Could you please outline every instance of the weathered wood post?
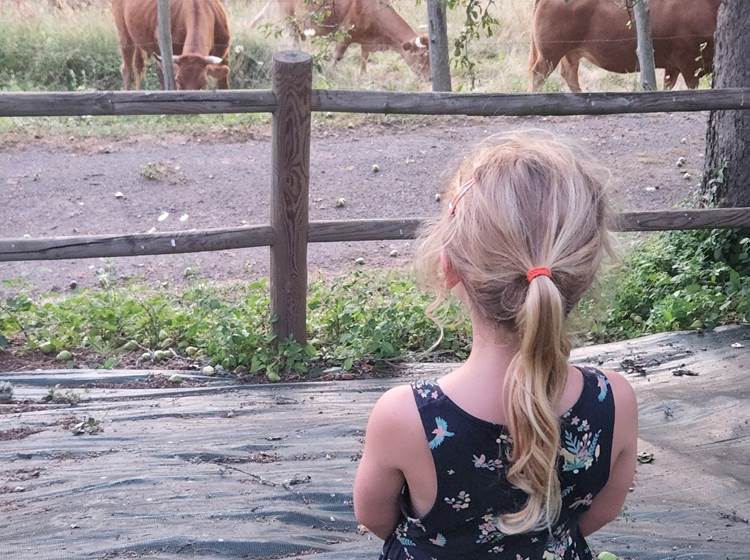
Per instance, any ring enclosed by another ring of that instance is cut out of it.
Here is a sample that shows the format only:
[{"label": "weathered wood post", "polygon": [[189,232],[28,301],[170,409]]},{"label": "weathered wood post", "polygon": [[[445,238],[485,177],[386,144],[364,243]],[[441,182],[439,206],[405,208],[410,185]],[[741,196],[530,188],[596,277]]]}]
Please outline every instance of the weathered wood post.
[{"label": "weathered wood post", "polygon": [[171,30],[171,11],[170,0],[157,0],[158,27],[159,45],[161,55],[162,63],[161,62],[164,83],[163,86],[165,90],[175,90],[174,67],[172,61],[173,56]]},{"label": "weathered wood post", "polygon": [[656,80],[654,54],[651,32],[649,9],[648,0],[634,0],[633,7],[637,36],[637,51],[641,76],[641,84],[643,89],[647,91],[656,91]]},{"label": "weathered wood post", "polygon": [[428,30],[430,39],[429,43],[431,68],[432,87],[433,91],[452,91],[450,68],[449,48],[447,30],[446,0],[427,0],[428,16]]},{"label": "weathered wood post", "polygon": [[274,332],[280,340],[292,336],[300,343],[306,343],[307,250],[308,232],[308,206],[311,124],[312,56],[296,51],[284,51],[273,56],[273,79],[272,90],[276,97],[277,106],[273,114],[271,223],[273,230],[273,243],[271,247],[271,266],[270,275],[271,309],[274,319]]}]

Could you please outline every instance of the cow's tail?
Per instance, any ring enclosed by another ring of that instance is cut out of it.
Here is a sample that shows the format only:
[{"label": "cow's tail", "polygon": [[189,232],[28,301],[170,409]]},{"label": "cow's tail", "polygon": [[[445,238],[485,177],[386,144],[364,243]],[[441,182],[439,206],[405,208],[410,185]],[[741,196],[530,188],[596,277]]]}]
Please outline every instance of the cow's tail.
[{"label": "cow's tail", "polygon": [[249,24],[249,28],[254,28],[258,23],[265,15],[274,0],[268,0],[263,8],[259,12],[251,21]]},{"label": "cow's tail", "polygon": [[535,38],[535,19],[536,11],[541,0],[534,0],[530,30],[529,34],[530,42],[530,46],[528,66],[529,78],[529,90],[534,92],[534,70],[540,56],[541,56]]}]

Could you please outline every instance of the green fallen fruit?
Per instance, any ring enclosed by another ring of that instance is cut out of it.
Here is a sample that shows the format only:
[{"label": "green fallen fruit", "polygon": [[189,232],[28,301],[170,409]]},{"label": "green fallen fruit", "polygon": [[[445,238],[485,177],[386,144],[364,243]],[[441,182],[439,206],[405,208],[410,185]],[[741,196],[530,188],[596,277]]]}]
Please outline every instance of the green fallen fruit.
[{"label": "green fallen fruit", "polygon": [[185,348],[185,352],[187,356],[192,357],[196,356],[199,352],[198,348],[193,346],[189,346]]},{"label": "green fallen fruit", "polygon": [[175,384],[179,384],[183,382],[183,377],[178,374],[172,374],[168,379],[169,382]]},{"label": "green fallen fruit", "polygon": [[204,375],[208,376],[212,376],[216,373],[215,372],[214,368],[210,366],[206,366],[202,368],[201,373]]},{"label": "green fallen fruit", "polygon": [[166,359],[170,357],[171,353],[167,351],[163,350],[158,350],[153,353],[153,355],[155,360],[158,361]]},{"label": "green fallen fruit", "polygon": [[614,554],[610,552],[606,551],[601,551],[597,557],[598,560],[618,560],[618,557]]},{"label": "green fallen fruit", "polygon": [[40,349],[43,353],[48,354],[52,353],[55,349],[53,344],[50,342],[44,342],[44,343],[40,345]]},{"label": "green fallen fruit", "polygon": [[163,340],[169,338],[169,335],[167,331],[163,329],[162,329],[158,332],[158,336],[159,340]]},{"label": "green fallen fruit", "polygon": [[278,373],[269,371],[266,374],[267,379],[272,383],[279,382],[281,379]]},{"label": "green fallen fruit", "polygon": [[133,340],[131,340],[127,342],[121,347],[123,351],[131,351],[137,349],[139,345],[138,345],[137,341]]},{"label": "green fallen fruit", "polygon": [[161,348],[168,348],[174,344],[173,339],[169,338],[165,338],[167,339],[163,339],[160,343]]},{"label": "green fallen fruit", "polygon": [[56,360],[61,361],[67,361],[65,362],[72,360],[73,356],[72,353],[66,350],[62,350],[64,351],[59,352],[56,357]]},{"label": "green fallen fruit", "polygon": [[151,361],[153,357],[152,353],[150,352],[145,352],[141,355],[140,359],[143,361]]}]

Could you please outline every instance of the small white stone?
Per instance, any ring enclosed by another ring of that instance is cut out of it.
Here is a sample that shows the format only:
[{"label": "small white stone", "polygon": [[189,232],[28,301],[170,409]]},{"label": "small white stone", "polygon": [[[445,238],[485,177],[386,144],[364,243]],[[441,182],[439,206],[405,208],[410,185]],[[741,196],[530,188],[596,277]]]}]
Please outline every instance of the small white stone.
[{"label": "small white stone", "polygon": [[396,249],[394,249],[390,251],[389,255],[394,258],[399,256],[399,251]]},{"label": "small white stone", "polygon": [[121,192],[119,191],[115,193],[114,196],[116,199],[120,199],[124,198],[124,194]]},{"label": "small white stone", "polygon": [[691,180],[692,179],[692,175],[688,172],[685,172],[683,175],[683,179],[687,181]]},{"label": "small white stone", "polygon": [[166,220],[169,216],[169,213],[167,212],[162,212],[157,219],[158,222],[162,222]]},{"label": "small white stone", "polygon": [[380,172],[380,166],[377,164],[373,164],[372,167],[372,171],[373,173],[377,173]]},{"label": "small white stone", "polygon": [[434,196],[434,200],[437,202],[440,202],[442,197],[440,193],[436,193]]},{"label": "small white stone", "polygon": [[346,199],[342,197],[343,198],[338,198],[335,203],[335,207],[338,208],[342,208],[346,206]]},{"label": "small white stone", "polygon": [[185,222],[189,219],[189,215],[187,214],[183,214],[179,219],[180,222]]},{"label": "small white stone", "polygon": [[355,259],[355,264],[360,265],[364,265],[365,263],[365,259],[361,257]]},{"label": "small white stone", "polygon": [[681,157],[677,159],[676,166],[679,168],[683,167],[686,163],[686,159],[685,157]]},{"label": "small white stone", "polygon": [[683,137],[680,141],[681,144],[686,144],[688,139]]}]

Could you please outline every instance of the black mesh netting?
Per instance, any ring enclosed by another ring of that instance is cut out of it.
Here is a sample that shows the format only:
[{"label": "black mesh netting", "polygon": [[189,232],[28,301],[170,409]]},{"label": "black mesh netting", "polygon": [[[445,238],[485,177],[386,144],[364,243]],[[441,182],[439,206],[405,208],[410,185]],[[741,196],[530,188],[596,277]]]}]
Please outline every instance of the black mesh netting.
[{"label": "black mesh netting", "polygon": [[[379,393],[400,380],[377,380],[268,386],[235,386],[215,382],[207,387],[161,389],[127,388],[126,383],[144,372],[64,372],[0,375],[15,385],[15,402],[0,409],[0,558],[16,560],[155,558],[258,559],[313,557],[328,560],[377,559],[380,541],[358,531],[351,507],[351,488],[368,412]],[[638,392],[641,411],[641,449],[654,454],[654,463],[639,465],[636,487],[621,518],[591,539],[592,547],[637,560],[750,558],[750,384],[749,329],[737,328],[703,336],[679,333],[578,350],[577,361],[627,369]],[[41,404],[48,387],[57,383],[75,388],[82,398],[78,406]],[[91,416],[103,430],[99,434],[72,435],[74,427]],[[411,369],[407,374],[432,375],[445,370],[444,365]],[[80,388],[105,376],[110,388]],[[697,375],[673,375],[676,368],[689,369]]]}]

